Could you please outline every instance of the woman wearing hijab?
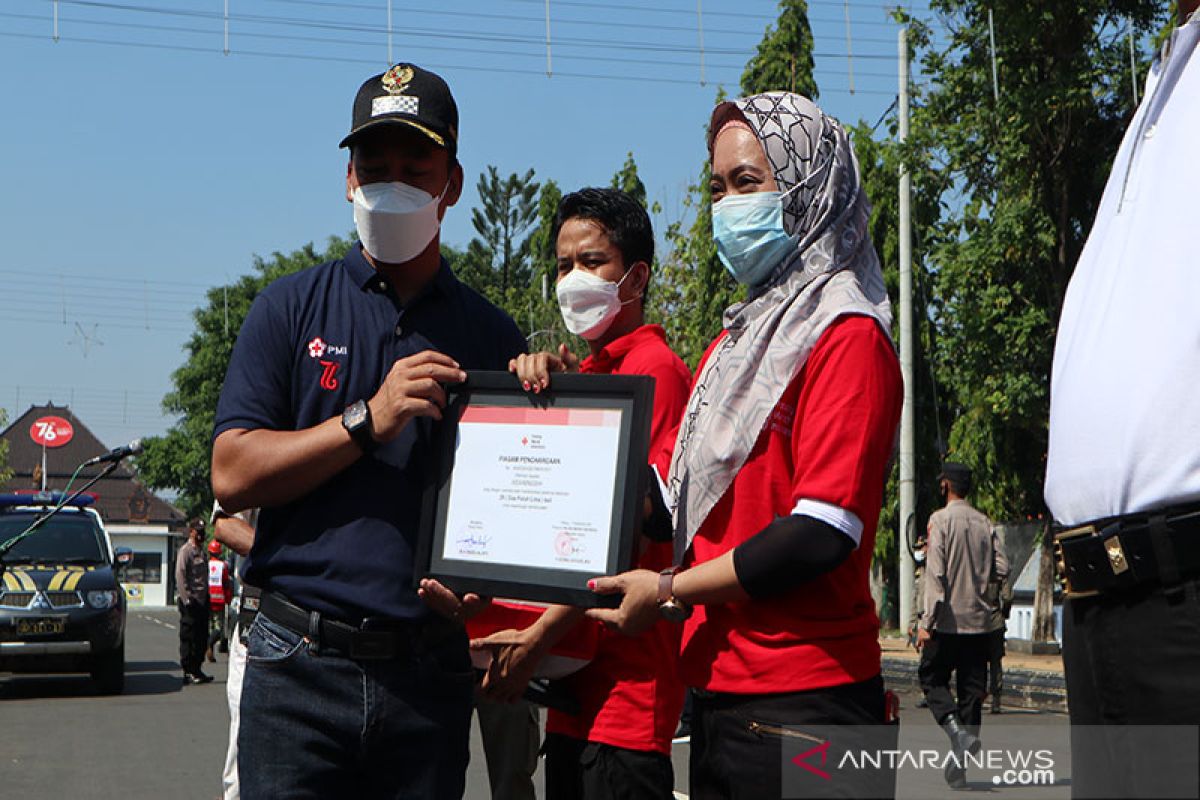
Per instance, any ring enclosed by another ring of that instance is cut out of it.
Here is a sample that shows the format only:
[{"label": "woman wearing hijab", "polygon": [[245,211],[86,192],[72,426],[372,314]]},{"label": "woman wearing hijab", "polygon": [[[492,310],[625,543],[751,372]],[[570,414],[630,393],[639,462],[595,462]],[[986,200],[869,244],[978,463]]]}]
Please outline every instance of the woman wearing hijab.
[{"label": "woman wearing hijab", "polygon": [[[895,742],[886,710],[876,614],[867,581],[882,496],[902,403],[902,383],[890,332],[890,306],[868,228],[869,209],[850,142],[841,125],[802,96],[774,91],[717,105],[710,124],[714,237],[720,258],[736,279],[749,287],[748,299],[726,310],[723,329],[700,363],[673,454],[666,490],[675,509],[677,567],[659,574],[638,570],[592,581],[594,591],[625,594],[620,608],[587,613],[633,634],[662,616],[684,623],[680,670],[686,684],[697,689],[692,726],[690,795],[695,798],[776,797],[788,793],[850,788],[827,745],[845,746],[847,725],[884,732],[879,742]],[[891,793],[891,774],[868,776],[853,794],[874,796]]]}]

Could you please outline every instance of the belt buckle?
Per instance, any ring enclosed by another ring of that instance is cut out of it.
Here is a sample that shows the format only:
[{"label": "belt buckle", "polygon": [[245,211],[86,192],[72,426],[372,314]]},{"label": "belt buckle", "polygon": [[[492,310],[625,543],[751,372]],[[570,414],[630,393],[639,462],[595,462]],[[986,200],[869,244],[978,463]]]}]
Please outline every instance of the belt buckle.
[{"label": "belt buckle", "polygon": [[[1099,590],[1080,591],[1073,588],[1066,568],[1062,545],[1063,541],[1082,537],[1098,535],[1098,529],[1091,524],[1055,533],[1053,544],[1054,556],[1057,569],[1066,597],[1074,599],[1096,596],[1100,594]],[[1117,547],[1123,567],[1122,571],[1129,568],[1124,558],[1124,554],[1118,540]],[[1119,574],[1113,556],[1110,552],[1109,558],[1115,573]]]}]

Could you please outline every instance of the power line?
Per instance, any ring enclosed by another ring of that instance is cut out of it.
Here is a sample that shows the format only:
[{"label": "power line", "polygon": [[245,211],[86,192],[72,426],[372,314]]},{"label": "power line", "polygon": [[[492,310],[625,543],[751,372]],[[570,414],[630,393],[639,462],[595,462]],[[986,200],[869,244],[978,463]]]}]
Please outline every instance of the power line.
[{"label": "power line", "polygon": [[[378,25],[341,23],[330,20],[318,20],[250,14],[230,15],[230,20],[248,24],[261,24],[367,34],[387,35],[387,27]],[[217,20],[223,19],[223,15],[215,12],[133,5],[95,0],[58,0],[62,3],[76,6],[165,16]],[[537,37],[495,34],[481,31],[449,32],[408,27],[404,32],[408,35],[469,41],[532,44],[540,45],[543,40]],[[619,48],[657,52],[691,52],[691,48],[663,44],[659,42],[604,40],[594,38],[559,37],[555,42],[589,48]],[[728,55],[743,55],[744,49],[725,48],[716,52]]]},{"label": "power line", "polygon": [[[127,323],[110,321],[106,317],[102,324],[107,328],[113,328],[125,330],[160,332],[189,334],[194,332],[195,328],[153,324],[147,328],[144,324]],[[61,323],[43,317],[14,314],[5,314],[5,321],[39,325],[48,325],[61,328]],[[83,318],[84,322],[92,322],[95,318]]]},{"label": "power line", "polygon": [[[238,49],[231,49],[230,55],[330,63],[340,63],[378,66],[380,59],[323,56]],[[108,46],[130,47],[211,54],[216,51],[212,48],[160,43],[123,41],[90,37],[60,36],[61,41]],[[680,85],[695,85],[695,80],[672,79],[655,76],[630,76],[572,72],[556,72],[554,77],[563,77],[620,81],[637,80],[643,82]],[[426,66],[442,70],[457,70],[494,73],[545,76],[543,71],[508,67],[482,66],[442,63],[431,63]],[[45,40],[45,36],[0,31],[0,36],[25,39]]]},{"label": "power line", "polygon": [[[60,41],[90,44],[213,54],[216,48],[149,42],[124,41],[92,37],[60,36]],[[231,49],[230,55],[330,63],[364,64],[378,66],[378,59],[327,56],[239,49]],[[678,79],[644,74],[635,76],[578,72],[556,72],[555,77],[590,79],[622,82],[631,80],[654,83],[693,86],[697,84],[695,79]],[[510,67],[488,66],[442,63],[429,63],[429,67],[444,70],[457,70],[494,73],[544,76],[544,71]],[[46,36],[40,35],[0,31],[0,36],[14,38],[45,41]],[[866,90],[856,90],[862,94],[889,95],[893,92]],[[732,85],[738,84],[738,78],[717,82]],[[894,60],[895,56],[879,56],[874,58]],[[826,87],[826,91],[837,91],[841,87]],[[873,58],[872,56],[860,56],[860,58]]]},{"label": "power line", "polygon": [[62,278],[85,281],[101,281],[106,284],[115,283],[128,283],[135,284],[139,287],[147,283],[153,286],[170,286],[174,287],[185,286],[205,290],[213,287],[210,283],[205,283],[156,278],[151,280],[138,278],[115,276],[99,276],[92,274],[63,272],[51,269],[32,271],[0,268],[0,275],[4,275],[16,277],[34,277],[42,279],[49,277]]},{"label": "power line", "polygon": [[[585,8],[601,8],[611,10],[627,10],[643,12],[683,15],[689,15],[693,13],[690,9],[657,7],[645,4],[634,5],[600,2],[581,2],[577,0],[555,0],[556,5]],[[737,12],[706,11],[705,15],[728,17],[743,19],[751,19],[772,20],[776,19],[776,15]],[[877,8],[881,11],[888,11],[896,5],[883,2],[871,2],[863,3],[851,2],[852,6],[858,8]],[[841,6],[843,0],[809,0],[809,6]],[[929,6],[917,7],[911,4],[904,3],[906,10],[929,11]],[[540,3],[542,0],[505,0],[510,3]]]},{"label": "power line", "polygon": [[[112,21],[104,20],[69,19],[63,18],[64,22],[83,25],[192,34],[212,36],[212,31],[188,27]],[[238,32],[238,38],[345,45],[362,47],[362,40],[264,33]],[[625,63],[661,66],[665,65],[694,67],[696,62],[690,60],[686,61],[635,59],[606,56],[568,55],[559,56],[569,60],[585,60],[592,62]],[[540,53],[484,49],[476,47],[467,48],[421,44],[421,49],[478,54],[501,55],[534,58],[542,58]],[[31,15],[0,12],[0,17],[38,20],[42,18]],[[741,63],[725,63],[716,65],[733,69],[741,69]]]},{"label": "power line", "polygon": [[[542,16],[530,16],[462,11],[436,10],[425,8],[409,8],[393,7],[394,11],[412,14],[478,19],[493,19],[503,21],[543,24],[544,20]],[[650,23],[633,23],[594,19],[571,19],[555,15],[554,20],[555,26],[566,25],[590,25],[613,28],[673,31],[692,33],[696,30],[695,26],[669,25]],[[344,3],[331,0],[266,0],[270,2],[292,5],[335,8],[339,10],[354,9],[378,12],[378,6],[358,3]],[[709,29],[710,33],[740,36],[760,36],[762,32],[755,30]]]},{"label": "power line", "polygon": [[[104,20],[64,19],[64,21],[75,24],[194,34],[212,36],[212,31],[195,28],[110,21]],[[603,56],[562,55],[560,51],[559,58],[566,60],[585,60],[591,62],[618,63],[660,66],[696,67],[696,62],[692,60],[638,59]],[[244,33],[239,33],[239,38],[247,38],[283,41],[361,46],[361,41],[326,37],[316,37],[263,33]],[[522,58],[541,59],[541,53],[473,48],[462,48],[422,44],[421,49],[478,54],[504,55]],[[893,73],[872,72],[859,70],[855,73],[862,76],[894,79]],[[42,18],[32,15],[0,12],[0,18],[11,18],[37,20]],[[733,63],[723,62],[709,65],[741,71],[745,62]],[[816,69],[823,71],[840,72],[840,68],[817,66]]]},{"label": "power line", "polygon": [[[251,14],[231,15],[230,19],[243,23],[369,34],[386,35],[387,27],[370,24],[353,24],[340,22]],[[656,42],[567,37],[557,37],[555,43],[589,49],[617,49],[672,53],[692,53],[695,49],[689,45],[675,45]],[[63,4],[127,12],[222,21],[223,15],[219,13],[185,9],[172,9],[155,6],[142,6],[96,0],[60,0]],[[427,38],[518,44],[542,45],[544,40],[538,36],[521,36],[513,34],[499,34],[481,31],[449,32],[437,30],[409,28],[404,31],[408,35]],[[706,52],[744,57],[748,54],[747,48],[706,48]],[[895,55],[865,55],[860,57],[894,61]],[[817,57],[845,58],[845,53],[814,53]]]}]

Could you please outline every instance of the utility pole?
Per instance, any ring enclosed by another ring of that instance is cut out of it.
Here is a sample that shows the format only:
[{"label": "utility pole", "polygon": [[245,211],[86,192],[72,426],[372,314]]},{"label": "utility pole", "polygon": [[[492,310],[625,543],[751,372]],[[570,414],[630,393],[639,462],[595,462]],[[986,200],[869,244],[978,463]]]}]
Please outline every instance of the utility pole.
[{"label": "utility pole", "polygon": [[[910,549],[910,530],[915,521],[915,433],[913,355],[912,258],[911,247],[911,177],[907,167],[902,161],[899,179],[899,295],[900,365],[904,383],[899,448],[899,505],[898,560],[900,576],[899,624],[903,630],[911,616],[914,590],[914,565]],[[909,73],[907,27],[899,30],[899,94],[898,105],[899,139],[902,145],[907,140],[909,131]]]}]

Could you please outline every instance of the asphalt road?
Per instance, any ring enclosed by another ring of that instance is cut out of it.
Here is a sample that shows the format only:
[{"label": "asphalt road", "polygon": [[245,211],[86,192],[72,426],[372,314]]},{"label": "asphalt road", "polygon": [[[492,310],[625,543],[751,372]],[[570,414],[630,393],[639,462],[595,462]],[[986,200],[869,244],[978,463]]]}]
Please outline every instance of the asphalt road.
[{"label": "asphalt road", "polygon": [[[225,656],[205,668],[217,679],[209,685],[182,688],[178,663],[177,615],[172,611],[131,610],[127,636],[126,690],[120,697],[96,696],[87,676],[0,676],[0,798],[72,797],[122,800],[152,798],[211,800],[219,797],[228,726],[225,696]],[[999,716],[985,715],[985,746],[1007,759],[1007,752],[1047,749],[1052,755],[1055,786],[998,786],[992,779],[1003,777],[998,770],[971,770],[969,789],[1000,799],[1069,798],[1069,765],[1066,718],[1059,714],[1011,710]],[[901,750],[945,749],[945,738],[925,710],[911,708],[914,697],[902,695]],[[898,775],[899,798],[963,797],[963,793],[947,790],[939,770],[903,768]],[[477,729],[473,731],[466,797],[472,800],[489,798]],[[687,744],[678,744],[673,754],[679,794],[686,795]],[[540,794],[541,774],[534,777]]]}]

